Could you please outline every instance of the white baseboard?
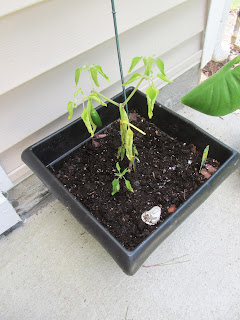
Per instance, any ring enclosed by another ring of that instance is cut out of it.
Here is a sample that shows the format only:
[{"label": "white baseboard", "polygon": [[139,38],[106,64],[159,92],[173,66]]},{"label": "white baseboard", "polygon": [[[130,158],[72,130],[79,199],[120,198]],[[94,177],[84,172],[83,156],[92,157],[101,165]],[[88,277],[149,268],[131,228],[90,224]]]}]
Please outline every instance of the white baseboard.
[{"label": "white baseboard", "polygon": [[21,219],[15,211],[14,209],[8,200],[4,197],[2,193],[0,193],[0,234],[4,233],[6,231],[22,220]]}]

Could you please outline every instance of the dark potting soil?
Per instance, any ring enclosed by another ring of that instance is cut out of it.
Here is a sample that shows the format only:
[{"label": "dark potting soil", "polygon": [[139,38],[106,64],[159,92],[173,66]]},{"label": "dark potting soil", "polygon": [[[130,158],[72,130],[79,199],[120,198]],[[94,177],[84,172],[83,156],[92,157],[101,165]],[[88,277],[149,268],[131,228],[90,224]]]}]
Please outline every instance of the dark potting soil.
[{"label": "dark potting soil", "polygon": [[[146,133],[145,137],[134,129],[134,143],[137,147],[139,162],[136,162],[136,172],[126,173],[126,178],[130,180],[134,193],[130,192],[125,186],[124,179],[120,180],[120,191],[112,197],[112,181],[116,172],[116,162],[118,161],[122,171],[129,166],[127,158],[122,161],[117,160],[117,151],[121,141],[119,130],[119,121],[116,121],[103,132],[96,136],[66,158],[58,169],[51,167],[51,169],[59,180],[126,249],[133,250],[151,233],[195,192],[220,165],[216,160],[208,159],[209,171],[205,169],[205,175],[199,173],[203,150],[197,150],[195,146],[178,140],[163,133],[153,124],[132,112],[131,122]],[[155,206],[160,206],[162,210],[161,218],[157,225],[151,226],[144,223],[141,218],[142,213]]]}]

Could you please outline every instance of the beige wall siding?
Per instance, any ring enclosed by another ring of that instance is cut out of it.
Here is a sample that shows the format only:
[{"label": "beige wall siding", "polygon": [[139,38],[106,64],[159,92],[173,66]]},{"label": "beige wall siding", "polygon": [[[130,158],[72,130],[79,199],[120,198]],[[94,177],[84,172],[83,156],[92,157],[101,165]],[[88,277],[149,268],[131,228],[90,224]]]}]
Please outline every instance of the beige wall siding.
[{"label": "beige wall siding", "polygon": [[[20,177],[26,171],[20,159],[20,154],[23,148],[61,126],[66,120],[66,105],[68,100],[72,98],[74,90],[74,69],[83,64],[99,63],[111,79],[111,85],[103,80],[101,89],[112,95],[120,90],[118,65],[115,44],[110,1],[91,1],[81,0],[57,1],[53,0],[42,2],[1,18],[0,23],[5,30],[0,36],[5,49],[0,51],[1,60],[0,89],[2,93],[0,100],[1,116],[0,137],[0,164],[13,180]],[[138,55],[155,55],[162,58],[166,63],[166,68],[173,78],[177,75],[182,73],[194,63],[199,63],[201,57],[202,39],[207,17],[207,0],[170,1],[156,0],[141,0],[125,1],[115,0],[119,28],[122,58],[125,76],[132,57]],[[90,85],[87,80],[83,85],[83,89],[88,90]],[[77,110],[75,117],[81,113]],[[161,86],[160,82],[156,85]]]},{"label": "beige wall siding", "polygon": [[47,0],[0,0],[0,17],[13,13],[20,10],[24,9],[29,6],[35,5],[38,3]]},{"label": "beige wall siding", "polygon": [[[0,94],[4,93],[16,87],[82,53],[104,42],[113,37],[114,33],[112,24],[111,5],[110,1],[96,0],[91,1],[81,0],[54,0],[43,2],[2,18],[0,21],[0,34],[1,44],[0,59],[3,63],[1,70],[0,83]],[[119,32],[121,33],[134,27],[139,24],[152,18],[184,1],[180,0],[168,1],[148,0],[146,11],[146,1],[133,0],[129,1],[126,0],[116,1],[118,16]]]}]

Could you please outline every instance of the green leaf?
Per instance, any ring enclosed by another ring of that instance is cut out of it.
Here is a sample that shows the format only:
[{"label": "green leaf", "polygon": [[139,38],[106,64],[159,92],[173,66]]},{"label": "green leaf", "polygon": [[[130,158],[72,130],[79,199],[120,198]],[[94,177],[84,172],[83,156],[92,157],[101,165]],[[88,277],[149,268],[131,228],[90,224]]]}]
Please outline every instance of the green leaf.
[{"label": "green leaf", "polygon": [[152,73],[152,67],[154,60],[152,57],[150,57],[146,59],[145,68],[146,66],[144,74],[148,76]]},{"label": "green leaf", "polygon": [[147,67],[147,59],[145,58],[143,58],[143,60],[145,68]]},{"label": "green leaf", "polygon": [[68,103],[67,109],[69,114],[68,119],[71,119],[73,114],[73,104],[70,100]]},{"label": "green leaf", "polygon": [[206,80],[198,86],[191,91],[181,99],[181,103],[186,105],[203,113],[214,116],[223,116],[232,112],[240,108],[240,66],[236,66],[235,68],[232,68],[234,64],[240,63],[240,55],[239,55],[223,67],[215,74]]},{"label": "green leaf", "polygon": [[76,98],[80,91],[82,94],[83,95],[84,95],[82,89],[80,87],[74,94],[74,98]]},{"label": "green leaf", "polygon": [[167,78],[168,77],[164,74],[157,74],[157,78],[158,77],[164,81],[167,82],[172,83],[173,81]]},{"label": "green leaf", "polygon": [[201,163],[199,173],[201,171],[203,166],[204,166],[205,162],[206,162],[209,150],[209,145],[206,145],[208,146],[204,149]]},{"label": "green leaf", "polygon": [[124,169],[124,171],[122,172],[122,176],[124,176],[128,171],[129,173],[129,169],[128,168]]},{"label": "green leaf", "polygon": [[75,82],[76,86],[77,86],[79,79],[81,73],[83,69],[83,67],[79,68],[78,67],[75,71]]},{"label": "green leaf", "polygon": [[138,73],[135,73],[128,81],[123,84],[123,86],[125,86],[129,84],[142,77],[142,75]]},{"label": "green leaf", "polygon": [[120,166],[118,162],[116,163],[116,167],[119,173],[120,172],[121,172]]},{"label": "green leaf", "polygon": [[164,64],[162,60],[160,59],[156,59],[155,62],[158,68],[162,74],[165,74],[164,69]]},{"label": "green leaf", "polygon": [[76,108],[77,108],[77,106],[75,102],[73,107]]},{"label": "green leaf", "polygon": [[98,96],[97,93],[93,93],[88,96],[95,100],[100,104],[104,106],[107,106],[107,104],[102,101]]},{"label": "green leaf", "polygon": [[119,191],[120,189],[119,179],[114,179],[112,182],[113,192],[112,190],[112,195],[113,195]]},{"label": "green leaf", "polygon": [[92,119],[90,114],[93,107],[92,105],[92,101],[90,98],[88,101],[87,108],[83,110],[81,117],[84,122],[86,127],[87,127],[88,131],[91,135],[92,138],[94,135],[94,133],[97,127],[94,123]]},{"label": "green leaf", "polygon": [[125,139],[125,143],[126,155],[130,162],[131,161],[133,160],[133,131],[129,128],[126,133]]},{"label": "green leaf", "polygon": [[110,82],[109,78],[107,76],[103,71],[101,67],[102,66],[96,65],[94,65],[94,66],[98,73],[99,73],[109,82]]},{"label": "green leaf", "polygon": [[94,67],[90,67],[90,73],[91,77],[98,88],[100,85],[98,81],[97,70],[95,67]]},{"label": "green leaf", "polygon": [[125,183],[127,188],[129,191],[134,192],[134,191],[131,185],[129,180],[125,179]]},{"label": "green leaf", "polygon": [[136,57],[132,59],[131,65],[128,71],[129,74],[138,63],[142,58],[143,57]]},{"label": "green leaf", "polygon": [[153,115],[153,111],[155,102],[158,94],[159,92],[157,88],[153,85],[149,87],[148,87],[146,91],[147,100],[148,106],[148,113],[149,119],[151,119]]},{"label": "green leaf", "polygon": [[[122,145],[125,146],[126,134],[128,125],[127,127],[127,124],[125,124],[129,122],[129,120],[127,114],[124,108],[122,107],[119,108],[120,112],[120,119],[121,117],[120,125],[120,129]],[[126,123],[122,123],[122,122],[126,122]]]}]

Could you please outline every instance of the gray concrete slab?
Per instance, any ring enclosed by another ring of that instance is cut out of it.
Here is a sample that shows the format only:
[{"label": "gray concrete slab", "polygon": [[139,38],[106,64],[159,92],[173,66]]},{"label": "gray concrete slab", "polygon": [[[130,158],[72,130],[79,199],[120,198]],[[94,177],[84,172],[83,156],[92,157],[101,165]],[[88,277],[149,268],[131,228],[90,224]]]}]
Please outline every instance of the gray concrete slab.
[{"label": "gray concrete slab", "polygon": [[[193,320],[240,320],[240,208],[240,170],[238,169],[170,236],[160,245],[133,277],[126,276],[100,245],[93,239],[56,199],[47,203],[26,220],[25,224],[0,240],[0,319],[9,320],[68,319],[103,320]],[[240,151],[240,115],[236,113],[223,118],[214,118],[205,116],[185,107],[180,113],[196,122],[222,140]]]}]

